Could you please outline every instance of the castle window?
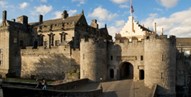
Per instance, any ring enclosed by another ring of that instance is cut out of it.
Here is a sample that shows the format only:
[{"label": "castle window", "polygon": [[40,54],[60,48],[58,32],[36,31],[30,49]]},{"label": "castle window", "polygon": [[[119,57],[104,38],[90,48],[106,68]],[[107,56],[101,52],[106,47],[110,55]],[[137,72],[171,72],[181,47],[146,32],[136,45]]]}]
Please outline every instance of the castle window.
[{"label": "castle window", "polygon": [[167,57],[166,56],[165,54],[162,54],[162,61],[165,61]]},{"label": "castle window", "polygon": [[13,43],[17,43],[17,38],[14,38],[13,41]]},{"label": "castle window", "polygon": [[2,62],[0,59],[0,64],[1,66]]},{"label": "castle window", "polygon": [[51,49],[51,46],[54,46],[54,35],[56,34],[51,33],[47,35],[49,35],[49,46]]},{"label": "castle window", "polygon": [[143,61],[143,55],[141,55],[140,60]]},{"label": "castle window", "polygon": [[2,53],[2,49],[0,49],[0,55]]},{"label": "castle window", "polygon": [[110,59],[113,60],[113,56],[110,56]]},{"label": "castle window", "polygon": [[66,37],[67,33],[63,32],[61,33],[60,34],[61,39],[60,37],[61,41],[62,42],[66,40]]},{"label": "castle window", "polygon": [[163,73],[161,71],[161,79],[163,79]]},{"label": "castle window", "polygon": [[83,59],[85,59],[85,54],[83,54]]}]

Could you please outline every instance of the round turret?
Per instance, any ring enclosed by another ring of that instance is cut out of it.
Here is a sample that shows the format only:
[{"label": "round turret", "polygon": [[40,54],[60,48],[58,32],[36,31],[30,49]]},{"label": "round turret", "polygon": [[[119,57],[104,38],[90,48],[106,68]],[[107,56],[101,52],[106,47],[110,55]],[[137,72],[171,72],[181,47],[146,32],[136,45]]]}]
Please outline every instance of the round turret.
[{"label": "round turret", "polygon": [[175,97],[175,84],[176,78],[175,80],[176,60],[176,44],[175,37],[173,36],[169,38],[166,37],[168,36],[161,36],[156,38],[155,34],[154,36],[150,36],[145,39],[144,49],[145,61],[144,60],[145,68],[145,79],[144,81],[145,85],[151,88],[155,85],[157,85],[159,86],[157,90],[158,95],[160,95],[164,97]]},{"label": "round turret", "polygon": [[80,78],[87,78],[93,81],[99,81],[106,80],[107,72],[107,43],[102,40],[95,40],[90,38],[88,39],[82,39],[80,45]]}]

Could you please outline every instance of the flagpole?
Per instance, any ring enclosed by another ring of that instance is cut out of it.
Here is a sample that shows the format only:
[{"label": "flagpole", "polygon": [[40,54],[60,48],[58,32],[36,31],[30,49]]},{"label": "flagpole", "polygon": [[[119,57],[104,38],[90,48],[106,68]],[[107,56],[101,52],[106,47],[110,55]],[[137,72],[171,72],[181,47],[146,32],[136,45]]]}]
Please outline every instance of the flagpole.
[{"label": "flagpole", "polygon": [[130,15],[133,16],[133,9],[132,0],[130,0]]}]

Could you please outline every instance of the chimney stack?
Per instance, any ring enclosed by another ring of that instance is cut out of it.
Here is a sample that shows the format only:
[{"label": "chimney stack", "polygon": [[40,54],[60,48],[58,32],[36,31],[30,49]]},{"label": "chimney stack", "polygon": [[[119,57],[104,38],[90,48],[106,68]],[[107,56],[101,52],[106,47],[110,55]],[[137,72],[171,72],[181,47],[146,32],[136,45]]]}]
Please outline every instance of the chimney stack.
[{"label": "chimney stack", "polygon": [[27,25],[28,23],[28,17],[24,15],[22,16],[21,16],[17,18],[17,22],[22,24]]},{"label": "chimney stack", "polygon": [[157,25],[155,21],[155,34],[157,31]]},{"label": "chimney stack", "polygon": [[43,21],[43,15],[39,15],[39,23],[42,23]]},{"label": "chimney stack", "polygon": [[64,12],[62,14],[62,18],[65,19],[69,16],[69,15],[65,9]]},{"label": "chimney stack", "polygon": [[6,21],[7,19],[7,11],[5,9],[2,14],[2,21]]},{"label": "chimney stack", "polygon": [[96,28],[97,28],[98,30],[99,26],[96,19],[93,19],[91,23],[91,27]]}]

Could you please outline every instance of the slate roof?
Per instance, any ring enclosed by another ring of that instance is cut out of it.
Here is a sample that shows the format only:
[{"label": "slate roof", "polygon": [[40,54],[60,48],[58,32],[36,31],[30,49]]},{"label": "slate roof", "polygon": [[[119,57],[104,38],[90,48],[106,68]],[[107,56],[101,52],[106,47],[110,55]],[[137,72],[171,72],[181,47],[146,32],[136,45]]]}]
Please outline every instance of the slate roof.
[{"label": "slate roof", "polygon": [[72,22],[77,23],[78,22],[83,15],[84,14],[79,14],[72,16],[68,17],[65,19],[61,18],[57,19],[46,20],[42,22],[44,23],[39,24],[39,22],[31,23],[29,24],[31,25],[35,25],[33,26],[38,25],[49,25],[53,24],[66,23],[74,23]]}]

